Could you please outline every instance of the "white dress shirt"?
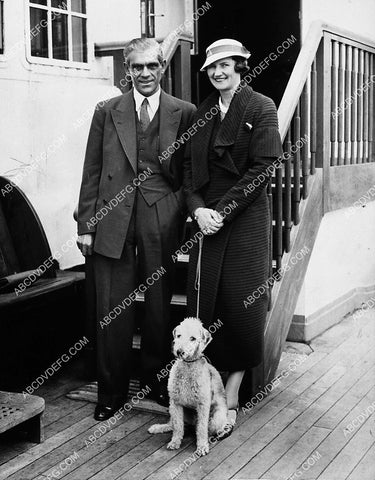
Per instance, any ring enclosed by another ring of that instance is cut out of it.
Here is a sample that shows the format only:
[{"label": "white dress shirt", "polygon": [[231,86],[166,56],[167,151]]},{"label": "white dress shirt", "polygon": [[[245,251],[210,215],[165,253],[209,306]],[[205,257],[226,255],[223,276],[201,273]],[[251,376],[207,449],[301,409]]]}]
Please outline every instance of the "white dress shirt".
[{"label": "white dress shirt", "polygon": [[134,87],[133,92],[135,103],[135,107],[139,120],[140,118],[140,111],[142,103],[145,98],[148,100],[148,105],[147,109],[149,116],[151,122],[156,113],[159,107],[160,101],[161,87],[152,95],[148,97],[143,96],[141,93],[139,93]]}]

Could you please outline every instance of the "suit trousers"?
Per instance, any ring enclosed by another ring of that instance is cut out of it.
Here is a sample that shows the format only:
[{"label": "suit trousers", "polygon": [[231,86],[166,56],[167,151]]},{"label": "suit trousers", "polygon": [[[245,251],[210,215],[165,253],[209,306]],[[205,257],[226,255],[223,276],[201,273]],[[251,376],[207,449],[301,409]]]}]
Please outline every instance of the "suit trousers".
[{"label": "suit trousers", "polygon": [[155,384],[157,373],[169,362],[171,341],[170,304],[175,272],[175,266],[172,256],[179,247],[184,219],[176,194],[172,191],[150,207],[145,201],[141,193],[137,191],[136,198],[121,259],[114,259],[94,253],[92,257],[97,301],[97,355],[98,403],[114,407],[126,401],[132,370],[132,343],[135,324],[135,311],[134,290],[144,291],[145,301],[145,313],[141,321],[141,363],[144,384],[149,383]]}]

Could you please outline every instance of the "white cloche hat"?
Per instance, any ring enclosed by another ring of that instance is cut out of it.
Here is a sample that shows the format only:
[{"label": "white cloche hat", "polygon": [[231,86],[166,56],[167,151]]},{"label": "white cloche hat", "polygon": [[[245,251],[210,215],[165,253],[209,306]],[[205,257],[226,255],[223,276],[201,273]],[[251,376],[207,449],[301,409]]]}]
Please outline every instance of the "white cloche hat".
[{"label": "white cloche hat", "polygon": [[206,52],[206,58],[205,62],[199,71],[204,71],[207,67],[218,60],[228,57],[238,56],[247,59],[251,56],[250,52],[238,41],[233,39],[221,39],[216,41],[207,47]]}]

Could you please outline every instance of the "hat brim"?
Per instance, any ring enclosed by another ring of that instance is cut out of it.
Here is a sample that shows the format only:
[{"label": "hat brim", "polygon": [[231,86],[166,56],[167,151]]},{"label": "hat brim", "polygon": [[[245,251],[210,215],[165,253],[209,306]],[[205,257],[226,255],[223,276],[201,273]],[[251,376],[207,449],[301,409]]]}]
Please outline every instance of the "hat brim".
[{"label": "hat brim", "polygon": [[236,56],[237,57],[241,57],[245,59],[248,59],[251,55],[250,53],[246,54],[240,53],[236,51],[225,51],[227,52],[217,53],[212,55],[208,57],[203,65],[200,70],[201,71],[205,71],[208,66],[217,61],[224,58]]}]

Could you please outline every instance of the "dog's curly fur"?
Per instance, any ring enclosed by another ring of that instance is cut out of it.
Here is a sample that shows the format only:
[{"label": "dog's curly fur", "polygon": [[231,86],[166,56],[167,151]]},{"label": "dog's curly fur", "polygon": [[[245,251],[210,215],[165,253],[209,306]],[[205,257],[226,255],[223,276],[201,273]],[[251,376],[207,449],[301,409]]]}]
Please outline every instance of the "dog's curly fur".
[{"label": "dog's curly fur", "polygon": [[215,435],[223,431],[228,423],[228,411],[223,383],[219,373],[203,356],[203,351],[212,338],[210,332],[206,330],[198,319],[189,316],[175,328],[173,335],[173,350],[176,360],[171,369],[168,381],[168,389],[170,400],[169,410],[170,418],[169,423],[152,425],[149,429],[149,433],[158,433],[173,432],[172,438],[167,447],[169,449],[179,449],[184,435],[184,415],[187,420],[186,409],[191,409],[196,411],[197,454],[204,455],[209,452],[209,435]]}]

